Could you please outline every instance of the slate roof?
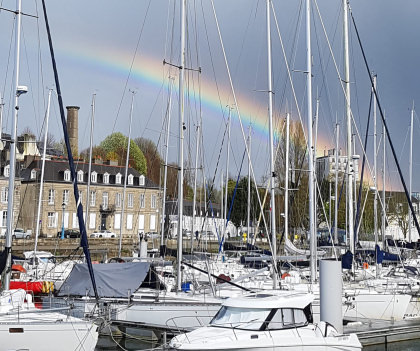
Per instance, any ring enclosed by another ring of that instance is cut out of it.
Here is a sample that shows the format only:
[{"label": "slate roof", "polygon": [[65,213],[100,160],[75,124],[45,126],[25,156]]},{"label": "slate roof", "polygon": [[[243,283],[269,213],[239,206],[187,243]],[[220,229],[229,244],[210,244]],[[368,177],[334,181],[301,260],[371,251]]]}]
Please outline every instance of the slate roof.
[{"label": "slate roof", "polygon": [[[97,182],[92,184],[107,186],[123,186],[124,184],[125,167],[105,164],[98,164],[92,163],[91,168],[91,172],[97,172]],[[64,180],[64,173],[66,170],[70,170],[68,160],[64,159],[45,160],[44,179],[45,182],[54,182],[71,183]],[[38,182],[40,179],[42,163],[40,159],[32,161],[30,165],[21,172],[22,183]],[[137,186],[148,188],[157,188],[159,187],[146,177],[144,186],[139,186],[139,178],[141,175],[138,171],[133,168],[129,167],[127,175],[134,175],[133,181],[133,185],[127,185],[128,187]],[[75,161],[76,174],[81,170],[83,171],[83,183],[87,183],[88,179],[88,170],[89,164],[83,161]],[[109,173],[109,183],[103,183],[103,176],[105,173]],[[122,175],[121,184],[116,184],[115,180],[118,173]],[[38,171],[35,179],[31,179],[31,171],[34,169]]]}]

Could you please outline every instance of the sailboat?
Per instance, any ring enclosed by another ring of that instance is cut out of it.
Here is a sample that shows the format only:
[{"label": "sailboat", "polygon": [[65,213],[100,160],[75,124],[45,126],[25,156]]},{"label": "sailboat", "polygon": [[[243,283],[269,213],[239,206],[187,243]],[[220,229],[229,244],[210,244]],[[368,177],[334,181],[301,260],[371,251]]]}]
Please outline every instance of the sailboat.
[{"label": "sailboat", "polygon": [[98,337],[97,327],[93,321],[79,319],[70,315],[71,308],[67,307],[55,309],[45,309],[41,310],[35,307],[32,296],[21,289],[10,290],[11,266],[11,252],[13,221],[13,202],[16,160],[15,154],[16,150],[15,144],[17,131],[16,127],[19,107],[19,98],[22,93],[26,92],[28,88],[19,85],[19,52],[21,21],[21,0],[17,0],[15,40],[16,48],[15,85],[15,111],[12,123],[12,133],[10,153],[9,201],[8,206],[7,226],[5,252],[1,255],[3,259],[0,266],[0,271],[5,272],[2,282],[3,290],[0,295],[0,332],[2,343],[2,349],[11,350],[19,350],[26,349],[43,351],[48,350],[89,350],[93,351],[96,345]]}]

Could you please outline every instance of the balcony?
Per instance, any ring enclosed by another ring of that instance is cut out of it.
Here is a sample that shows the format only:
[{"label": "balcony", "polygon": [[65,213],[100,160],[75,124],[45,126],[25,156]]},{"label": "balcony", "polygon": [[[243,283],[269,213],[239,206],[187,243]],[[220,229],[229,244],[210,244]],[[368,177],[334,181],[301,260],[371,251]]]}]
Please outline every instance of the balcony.
[{"label": "balcony", "polygon": [[107,213],[113,213],[115,210],[115,205],[107,205],[101,204],[100,207],[100,212]]}]

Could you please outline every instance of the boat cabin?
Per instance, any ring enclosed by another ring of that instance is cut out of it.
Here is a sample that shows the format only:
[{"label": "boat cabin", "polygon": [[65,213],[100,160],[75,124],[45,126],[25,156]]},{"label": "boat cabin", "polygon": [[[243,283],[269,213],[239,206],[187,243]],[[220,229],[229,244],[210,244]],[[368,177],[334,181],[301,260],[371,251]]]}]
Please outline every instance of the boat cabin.
[{"label": "boat cabin", "polygon": [[269,330],[276,330],[303,327],[313,322],[312,307],[313,296],[306,294],[297,294],[288,292],[288,294],[275,295],[269,294],[253,294],[236,299],[230,299],[225,302],[210,323],[210,327],[232,328],[236,329],[260,331]]}]

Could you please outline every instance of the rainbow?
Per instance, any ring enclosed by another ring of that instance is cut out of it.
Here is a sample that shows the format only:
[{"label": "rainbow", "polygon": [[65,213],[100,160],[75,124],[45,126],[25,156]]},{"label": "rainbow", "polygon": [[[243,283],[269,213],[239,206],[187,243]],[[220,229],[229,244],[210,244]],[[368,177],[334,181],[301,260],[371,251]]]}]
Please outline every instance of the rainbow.
[{"label": "rainbow", "polygon": [[[113,75],[117,79],[126,78],[130,71],[130,66],[132,59],[132,54],[124,51],[107,49],[95,47],[85,47],[77,49],[72,48],[71,51],[61,46],[59,53],[72,62],[101,74]],[[131,79],[141,82],[142,85],[157,89],[163,87],[168,88],[169,84],[168,73],[169,65],[163,65],[163,61],[151,56],[143,55],[137,58],[131,73]],[[220,96],[227,101],[219,101],[219,95],[215,85],[211,80],[205,78],[203,73],[201,84],[201,100],[203,107],[208,109],[213,114],[222,118],[227,112],[227,104],[233,104],[232,94],[229,87],[219,85]],[[268,125],[266,113],[266,107],[236,92],[242,121],[245,129],[251,123],[254,131],[262,136],[267,137],[268,133]],[[193,97],[199,94],[196,92],[190,92]],[[173,75],[176,76],[174,69],[172,67]]]},{"label": "rainbow", "polygon": [[[130,71],[130,67],[132,60],[132,53],[123,50],[89,46],[89,47],[81,45],[76,50],[73,46],[71,50],[64,47],[59,47],[59,53],[72,63],[87,68],[91,71],[112,76],[116,79],[126,79]],[[131,71],[131,75],[130,79],[141,83],[141,85],[158,90],[163,87],[168,89],[169,85],[169,70],[171,67],[173,76],[177,76],[177,69],[163,64],[163,60],[149,55],[142,54],[137,56],[136,61]],[[267,109],[265,101],[261,102],[256,100],[236,91],[241,117],[244,128],[252,124],[253,134],[264,140],[268,140],[268,124]],[[233,105],[233,97],[229,84],[219,84],[219,94],[214,82],[207,78],[204,73],[201,82],[201,101],[203,108],[211,112],[211,117],[215,116],[221,119],[226,117],[228,104]],[[321,133],[318,140],[319,146],[323,148],[331,143]],[[233,117],[233,122],[239,126],[239,120],[236,114]],[[197,98],[198,92],[191,92],[190,96]],[[226,100],[227,101],[219,101],[219,95]]]}]

